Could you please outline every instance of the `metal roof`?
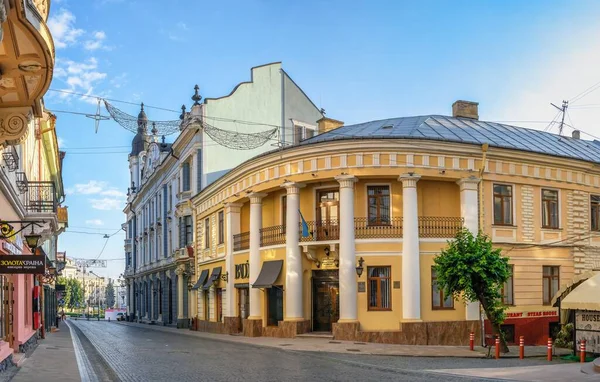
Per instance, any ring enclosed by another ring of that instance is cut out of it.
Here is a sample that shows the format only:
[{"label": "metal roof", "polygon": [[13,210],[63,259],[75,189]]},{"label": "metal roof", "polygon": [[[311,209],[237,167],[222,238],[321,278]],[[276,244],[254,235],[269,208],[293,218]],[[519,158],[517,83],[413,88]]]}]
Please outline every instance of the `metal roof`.
[{"label": "metal roof", "polygon": [[345,126],[316,136],[301,142],[301,145],[344,139],[399,139],[406,138],[476,144],[480,145],[486,143],[493,147],[519,150],[600,163],[600,142],[572,138],[532,129],[492,122],[488,122],[464,118],[459,118],[437,115],[405,117],[380,120]]}]

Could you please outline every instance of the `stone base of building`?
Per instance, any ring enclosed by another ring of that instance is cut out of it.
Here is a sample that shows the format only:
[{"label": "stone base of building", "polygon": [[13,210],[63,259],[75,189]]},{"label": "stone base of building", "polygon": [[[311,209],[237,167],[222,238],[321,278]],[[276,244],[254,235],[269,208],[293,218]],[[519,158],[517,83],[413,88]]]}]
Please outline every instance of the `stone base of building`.
[{"label": "stone base of building", "polygon": [[464,346],[469,345],[469,336],[472,331],[475,335],[475,344],[481,344],[481,325],[479,321],[448,321],[446,322],[419,322],[401,323],[401,328],[397,331],[361,331],[359,322],[339,323],[333,323],[333,335],[335,340],[382,343],[390,344],[421,345]]},{"label": "stone base of building", "polygon": [[180,329],[185,329],[189,328],[190,324],[189,319],[185,318],[181,319],[177,319],[177,328]]},{"label": "stone base of building", "polygon": [[37,345],[38,341],[38,336],[35,334],[25,342],[19,345],[19,352],[22,353],[26,353]]},{"label": "stone base of building", "polygon": [[239,317],[224,317],[224,322],[215,322],[200,320],[195,320],[195,326],[193,330],[204,332],[220,334],[236,334],[240,332]]},{"label": "stone base of building", "polygon": [[243,319],[243,335],[249,337],[258,337],[262,336],[262,319]]},{"label": "stone base of building", "polygon": [[311,320],[291,321],[279,321],[277,326],[272,326],[262,327],[263,322],[261,318],[260,320],[243,320],[243,335],[250,337],[258,337],[260,336],[282,338],[295,338],[297,335],[306,333],[311,331]]},{"label": "stone base of building", "polygon": [[11,353],[10,355],[0,362],[0,372],[4,372],[13,367],[16,367],[16,365],[14,361],[13,360],[13,356]]}]

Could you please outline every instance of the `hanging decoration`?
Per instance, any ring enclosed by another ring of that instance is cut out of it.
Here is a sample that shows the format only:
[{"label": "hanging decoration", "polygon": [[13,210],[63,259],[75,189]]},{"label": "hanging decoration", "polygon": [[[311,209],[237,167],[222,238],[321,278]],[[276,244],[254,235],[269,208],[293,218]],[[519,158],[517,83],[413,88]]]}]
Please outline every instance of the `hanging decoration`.
[{"label": "hanging decoration", "polygon": [[99,132],[98,131],[100,121],[104,120],[108,120],[111,118],[109,117],[101,114],[100,109],[101,111],[101,103],[102,99],[101,98],[97,98],[97,109],[95,114],[86,114],[85,116],[87,117],[95,120],[95,133]]},{"label": "hanging decoration", "polygon": [[[115,121],[124,128],[134,133],[137,133],[138,127],[138,118],[128,114],[115,107],[106,100],[103,101],[108,112]],[[176,133],[180,131],[181,120],[161,121],[154,121],[148,120],[148,124],[156,127],[157,134],[167,136]]]}]

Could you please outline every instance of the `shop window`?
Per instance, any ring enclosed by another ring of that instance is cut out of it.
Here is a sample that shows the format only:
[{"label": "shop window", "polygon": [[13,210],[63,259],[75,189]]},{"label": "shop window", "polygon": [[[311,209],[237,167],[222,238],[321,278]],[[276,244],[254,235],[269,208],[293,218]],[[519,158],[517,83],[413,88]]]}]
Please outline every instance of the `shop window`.
[{"label": "shop window", "polygon": [[443,289],[440,289],[437,283],[437,276],[435,270],[431,269],[432,289],[432,307],[434,310],[445,309],[454,309],[454,301],[452,296],[445,296]]},{"label": "shop window", "polygon": [[268,326],[277,326],[279,321],[283,321],[283,290],[281,286],[274,286],[267,289],[268,301]]},{"label": "shop window", "polygon": [[510,276],[506,282],[504,284],[502,290],[502,303],[505,305],[514,305],[514,266],[510,264]]},{"label": "shop window", "polygon": [[591,195],[590,197],[591,223],[591,230],[594,231],[600,231],[600,196],[595,195]]},{"label": "shop window", "polygon": [[560,270],[558,266],[543,266],[543,305],[550,305],[552,299],[554,295],[558,292],[560,283],[560,277],[559,272]]},{"label": "shop window", "polygon": [[217,287],[215,297],[216,295],[216,321],[218,322],[222,322],[222,288],[218,288]]},{"label": "shop window", "polygon": [[243,319],[247,319],[249,315],[249,289],[247,288],[239,288],[238,291],[238,308],[239,316]]},{"label": "shop window", "polygon": [[389,186],[367,186],[368,200],[368,225],[390,225],[390,190]]},{"label": "shop window", "polygon": [[512,186],[498,184],[494,184],[493,188],[494,196],[494,225],[513,225],[512,202]]},{"label": "shop window", "polygon": [[204,247],[205,249],[209,249],[210,247],[210,218],[205,218],[204,225]]},{"label": "shop window", "polygon": [[224,242],[224,212],[219,210],[218,215],[218,244],[223,244]]},{"label": "shop window", "polygon": [[558,229],[559,227],[558,197],[558,191],[556,190],[542,189],[542,228]]},{"label": "shop window", "polygon": [[210,301],[208,289],[203,292],[204,302],[204,319],[205,321],[209,321],[210,319]]},{"label": "shop window", "polygon": [[515,343],[515,325],[513,324],[503,324],[500,329],[504,335],[507,343]]},{"label": "shop window", "polygon": [[369,301],[368,310],[391,310],[391,267],[387,266],[383,266],[381,267],[368,267],[368,291]]}]

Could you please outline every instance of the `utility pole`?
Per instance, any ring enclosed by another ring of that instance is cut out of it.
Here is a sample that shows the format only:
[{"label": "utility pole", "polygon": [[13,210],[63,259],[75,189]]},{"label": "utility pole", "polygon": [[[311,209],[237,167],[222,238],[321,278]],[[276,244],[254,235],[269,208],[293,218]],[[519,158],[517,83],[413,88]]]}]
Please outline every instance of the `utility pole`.
[{"label": "utility pole", "polygon": [[565,117],[567,110],[569,101],[563,100],[562,103],[562,107],[559,107],[552,103],[550,104],[562,113],[562,117],[561,122],[559,128],[559,135],[562,135],[563,131]]}]

